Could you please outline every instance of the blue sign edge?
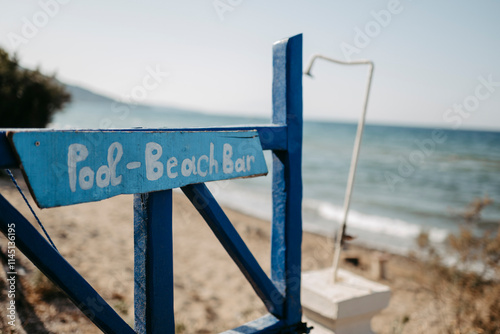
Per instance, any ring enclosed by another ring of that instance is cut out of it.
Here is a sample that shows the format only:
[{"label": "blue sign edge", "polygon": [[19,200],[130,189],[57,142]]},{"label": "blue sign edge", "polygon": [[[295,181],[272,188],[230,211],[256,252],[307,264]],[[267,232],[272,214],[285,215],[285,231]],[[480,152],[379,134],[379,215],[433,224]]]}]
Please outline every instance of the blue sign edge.
[{"label": "blue sign edge", "polygon": [[[112,198],[121,195],[128,195],[137,194],[134,192],[127,192],[114,195],[97,200],[92,200],[75,203],[49,206],[42,205],[38,200],[34,190],[31,186],[29,179],[24,167],[20,156],[14,142],[14,135],[21,133],[77,133],[128,133],[141,132],[143,133],[149,131],[157,133],[198,133],[202,132],[223,133],[255,133],[255,137],[257,137],[260,148],[260,152],[263,154],[262,144],[257,129],[252,129],[234,130],[229,128],[228,130],[214,130],[207,128],[205,132],[201,127],[193,131],[189,129],[178,130],[162,129],[151,129],[141,128],[139,129],[104,129],[102,130],[88,129],[14,129],[6,132],[6,136],[11,147],[14,156],[19,167],[32,198],[40,209],[49,208],[61,207],[86,203],[96,202]],[[224,179],[201,182],[189,183],[187,185],[228,180],[243,179],[269,175],[269,171],[266,164],[266,172],[252,175],[241,176]],[[181,187],[176,187],[151,191],[153,192],[179,188]]]}]

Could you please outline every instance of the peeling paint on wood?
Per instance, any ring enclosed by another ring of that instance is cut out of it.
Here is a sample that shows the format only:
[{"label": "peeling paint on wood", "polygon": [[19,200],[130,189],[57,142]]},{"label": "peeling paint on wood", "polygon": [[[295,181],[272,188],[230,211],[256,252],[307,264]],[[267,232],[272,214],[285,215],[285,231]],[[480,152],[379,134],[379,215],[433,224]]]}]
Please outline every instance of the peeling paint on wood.
[{"label": "peeling paint on wood", "polygon": [[[268,173],[258,133],[254,131],[182,132],[110,132],[106,131],[98,132],[72,131],[48,132],[43,131],[11,132],[9,136],[38,205],[42,207],[53,207],[100,200],[121,194],[143,193],[169,189],[197,183],[263,175]],[[100,143],[96,144],[96,134]]]}]

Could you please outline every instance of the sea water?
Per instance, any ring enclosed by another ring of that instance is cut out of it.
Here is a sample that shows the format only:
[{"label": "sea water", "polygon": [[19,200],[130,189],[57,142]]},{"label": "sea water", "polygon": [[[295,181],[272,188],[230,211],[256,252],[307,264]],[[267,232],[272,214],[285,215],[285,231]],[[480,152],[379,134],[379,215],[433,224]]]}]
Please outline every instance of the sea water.
[{"label": "sea water", "polygon": [[[446,130],[395,126],[367,125],[362,143],[350,209],[347,221],[347,233],[356,237],[358,243],[395,252],[407,252],[415,247],[415,238],[423,231],[429,233],[431,240],[438,244],[443,243],[449,233],[457,232],[468,204],[477,198],[488,196],[494,202],[483,210],[478,229],[496,229],[500,224],[500,132],[461,130]],[[342,208],[356,130],[356,124],[306,121],[304,125],[303,158],[303,221],[305,230],[332,236],[342,217]],[[120,128],[143,127],[162,128],[257,124],[268,124],[269,120],[261,118],[210,115],[163,107],[121,106],[99,102],[74,102],[63,112],[56,115],[51,126],[55,128]],[[269,220],[271,216],[271,175],[264,177],[240,180],[213,182],[209,185],[215,197],[226,206]],[[271,171],[271,153],[266,151],[267,168]]]}]

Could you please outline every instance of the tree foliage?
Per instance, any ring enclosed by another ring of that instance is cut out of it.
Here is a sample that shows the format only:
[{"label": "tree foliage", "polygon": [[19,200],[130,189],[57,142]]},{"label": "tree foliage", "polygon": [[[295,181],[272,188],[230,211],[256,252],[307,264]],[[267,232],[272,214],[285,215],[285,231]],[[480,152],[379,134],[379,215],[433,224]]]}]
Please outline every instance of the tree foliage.
[{"label": "tree foliage", "polygon": [[23,128],[27,127],[40,128],[45,127],[51,120],[54,114],[63,108],[66,103],[70,101],[70,96],[62,85],[56,80],[54,76],[46,76],[42,74],[37,70],[34,71],[23,69],[19,66],[18,61],[15,57],[11,57],[7,52],[0,48],[0,128],[9,128],[16,127]]}]

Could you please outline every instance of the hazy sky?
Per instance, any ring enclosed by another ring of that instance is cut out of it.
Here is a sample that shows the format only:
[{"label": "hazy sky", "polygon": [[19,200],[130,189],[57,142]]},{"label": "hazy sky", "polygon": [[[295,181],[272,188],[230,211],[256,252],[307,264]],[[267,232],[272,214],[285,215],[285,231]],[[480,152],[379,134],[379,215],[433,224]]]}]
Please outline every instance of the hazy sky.
[{"label": "hazy sky", "polygon": [[[426,1],[422,0],[380,1],[259,1],[237,0],[145,1],[48,0],[34,1],[14,1],[0,0],[0,46],[17,52],[23,66],[31,68],[38,66],[45,72],[56,73],[61,80],[121,99],[131,95],[137,101],[218,113],[271,115],[272,45],[274,41],[300,33],[304,35],[304,68],[313,52],[340,59],[369,59],[375,61],[374,79],[367,120],[372,122],[464,128],[486,128],[500,130],[500,1]],[[319,60],[313,69],[314,79],[304,76],[304,114],[310,119],[356,120],[361,111],[367,67],[343,67]],[[158,72],[153,78],[150,72]]]}]

